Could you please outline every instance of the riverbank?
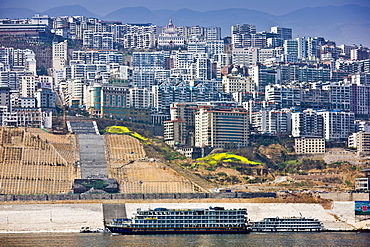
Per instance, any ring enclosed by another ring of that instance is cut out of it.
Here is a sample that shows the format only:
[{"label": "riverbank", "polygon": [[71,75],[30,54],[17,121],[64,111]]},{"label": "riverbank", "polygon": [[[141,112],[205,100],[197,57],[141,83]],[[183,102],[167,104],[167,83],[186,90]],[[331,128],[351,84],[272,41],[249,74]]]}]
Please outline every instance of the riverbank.
[{"label": "riverbank", "polygon": [[[34,203],[32,204],[4,204],[0,205],[0,233],[19,232],[79,232],[81,227],[88,226],[92,228],[104,228],[104,220],[108,220],[106,216],[109,215],[104,210],[104,203],[98,203],[69,203],[47,204]],[[309,218],[316,218],[323,222],[324,228],[335,231],[346,231],[363,228],[370,228],[370,220],[356,222],[353,202],[334,202],[330,209],[325,209],[322,205],[313,203],[259,203],[243,202],[240,200],[233,202],[212,201],[202,202],[180,202],[182,203],[144,201],[135,203],[129,202],[124,202],[125,214],[129,217],[139,208],[143,209],[160,207],[173,208],[207,208],[210,206],[221,206],[227,208],[247,208],[248,212],[248,218],[252,221],[261,220],[266,217],[297,217],[301,216]],[[111,217],[123,217],[120,211],[110,212]]]}]

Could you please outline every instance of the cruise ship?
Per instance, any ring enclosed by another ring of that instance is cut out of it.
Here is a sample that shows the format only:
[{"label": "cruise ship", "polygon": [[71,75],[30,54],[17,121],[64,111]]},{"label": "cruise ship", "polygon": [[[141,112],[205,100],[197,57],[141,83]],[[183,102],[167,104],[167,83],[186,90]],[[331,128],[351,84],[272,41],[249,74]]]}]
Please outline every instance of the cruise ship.
[{"label": "cruise ship", "polygon": [[130,219],[114,219],[111,223],[106,226],[112,233],[127,234],[182,234],[180,233],[189,234],[233,233],[250,233],[250,228],[247,223],[247,209],[226,209],[222,207],[211,207],[207,209],[175,209],[159,208],[144,210],[138,209],[135,215]]},{"label": "cruise ship", "polygon": [[277,217],[275,218],[265,218],[261,221],[252,222],[252,231],[256,231],[281,232],[297,231],[301,232],[303,231],[314,232],[323,231],[324,229],[321,222],[316,219],[307,218],[303,217],[295,217],[281,218]]}]

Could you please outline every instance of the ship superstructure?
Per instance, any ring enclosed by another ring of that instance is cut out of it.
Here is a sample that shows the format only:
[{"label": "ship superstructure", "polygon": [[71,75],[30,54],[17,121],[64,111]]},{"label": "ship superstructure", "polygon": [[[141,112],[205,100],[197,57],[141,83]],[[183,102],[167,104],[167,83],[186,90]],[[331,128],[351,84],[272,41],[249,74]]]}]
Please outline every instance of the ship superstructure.
[{"label": "ship superstructure", "polygon": [[144,210],[138,209],[136,213],[132,219],[113,219],[112,223],[107,225],[107,228],[114,233],[129,234],[174,233],[246,233],[250,232],[247,222],[247,209],[226,209],[222,207],[211,207],[208,209],[175,209],[159,208]]}]

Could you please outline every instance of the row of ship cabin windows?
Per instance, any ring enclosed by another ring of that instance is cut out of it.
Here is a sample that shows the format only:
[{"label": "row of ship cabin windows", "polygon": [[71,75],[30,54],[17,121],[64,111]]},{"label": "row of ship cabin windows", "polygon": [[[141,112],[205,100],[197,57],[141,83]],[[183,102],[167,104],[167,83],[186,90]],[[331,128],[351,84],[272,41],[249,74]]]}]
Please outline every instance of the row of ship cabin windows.
[{"label": "row of ship cabin windows", "polygon": [[[176,228],[193,227],[242,227],[246,225],[243,223],[239,224],[185,224],[167,225],[162,227],[171,228]],[[137,225],[136,228],[152,228],[155,226],[151,225]]]},{"label": "row of ship cabin windows", "polygon": [[[237,219],[244,218],[244,215],[234,216],[217,216],[211,215],[213,216],[196,216],[192,217],[174,216],[159,216],[155,218],[158,219],[173,219],[177,220],[182,219]],[[145,219],[145,217],[143,216],[137,216],[137,219]]]},{"label": "row of ship cabin windows", "polygon": [[213,211],[204,212],[192,211],[187,211],[183,212],[177,211],[179,212],[173,211],[158,211],[154,212],[145,212],[147,213],[142,212],[138,212],[138,215],[200,215],[198,214],[207,215],[238,215],[236,214],[244,215],[245,213],[241,211],[219,211],[221,212]]},{"label": "row of ship cabin windows", "polygon": [[[178,221],[172,220],[137,220],[139,221],[135,221],[135,223],[140,224],[160,224],[183,223],[207,223],[200,220],[176,220]],[[242,220],[222,220],[224,224],[225,223],[243,223],[245,222],[244,219]],[[208,221],[207,219],[207,222],[212,223],[219,223],[216,221]]]}]

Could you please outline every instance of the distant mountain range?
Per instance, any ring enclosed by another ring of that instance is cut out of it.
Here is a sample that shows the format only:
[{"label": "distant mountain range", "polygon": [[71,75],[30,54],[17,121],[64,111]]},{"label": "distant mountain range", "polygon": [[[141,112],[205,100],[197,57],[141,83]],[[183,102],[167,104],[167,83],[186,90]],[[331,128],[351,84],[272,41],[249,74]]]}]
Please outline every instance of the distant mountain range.
[{"label": "distant mountain range", "polygon": [[[339,44],[343,43],[348,44],[356,43],[370,46],[370,8],[352,4],[338,7],[334,6],[330,6],[310,8],[304,8],[279,16],[272,15],[264,12],[254,10],[239,8],[234,8],[201,12],[187,9],[173,10],[156,10],[152,11],[144,7],[134,7],[122,8],[103,16],[92,13],[85,8],[79,5],[63,6],[50,9],[40,14],[47,14],[51,16],[81,15],[89,17],[95,17],[103,20],[120,21],[124,23],[152,23],[161,26],[165,26],[172,17],[174,25],[181,26],[191,26],[195,25],[204,26],[218,26],[222,28],[223,36],[230,35],[231,26],[237,24],[251,24],[256,25],[258,31],[269,31],[271,26],[280,25],[278,26],[293,28],[293,37],[302,36],[310,36],[314,37],[318,36],[335,41]],[[36,12],[30,9],[22,8],[0,8],[0,18],[21,18],[32,17]]]}]

